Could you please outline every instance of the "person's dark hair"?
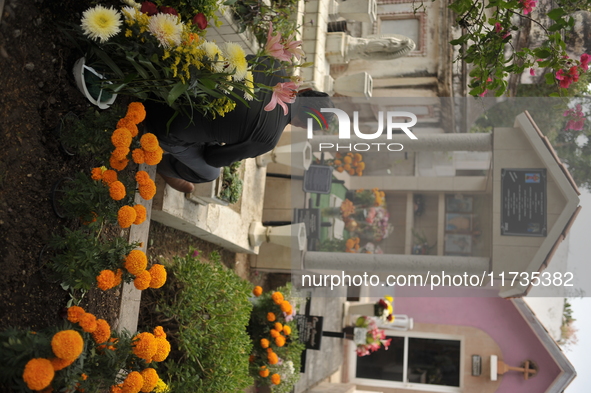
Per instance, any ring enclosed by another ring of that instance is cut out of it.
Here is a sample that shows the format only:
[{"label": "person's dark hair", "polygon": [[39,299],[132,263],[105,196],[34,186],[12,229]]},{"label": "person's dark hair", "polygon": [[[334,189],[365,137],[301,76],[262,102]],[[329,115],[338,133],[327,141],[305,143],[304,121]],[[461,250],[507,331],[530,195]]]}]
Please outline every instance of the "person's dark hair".
[{"label": "person's dark hair", "polygon": [[294,104],[292,104],[292,116],[299,119],[302,124],[307,124],[307,119],[312,118],[313,129],[315,130],[326,129],[326,126],[331,120],[334,114],[329,112],[322,113],[322,116],[326,122],[326,124],[320,118],[320,122],[315,119],[320,117],[316,114],[320,113],[322,108],[334,108],[335,106],[330,97],[327,93],[322,92],[309,89],[310,90],[304,90],[298,93],[297,98]]}]

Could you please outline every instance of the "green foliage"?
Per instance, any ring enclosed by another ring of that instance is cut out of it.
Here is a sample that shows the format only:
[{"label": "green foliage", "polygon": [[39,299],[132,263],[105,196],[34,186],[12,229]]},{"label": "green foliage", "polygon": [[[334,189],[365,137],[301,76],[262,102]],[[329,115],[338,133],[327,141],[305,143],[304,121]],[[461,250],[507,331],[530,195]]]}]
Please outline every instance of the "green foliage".
[{"label": "green foliage", "polygon": [[334,238],[330,239],[323,239],[320,245],[320,251],[333,252],[343,252],[346,248],[346,240],[344,239],[338,239]]},{"label": "green foliage", "polygon": [[270,7],[260,0],[229,0],[224,3],[230,6],[233,12],[234,17],[241,24],[241,31],[245,31],[247,27],[251,28],[260,45],[265,45],[270,24],[272,23],[274,32],[279,32],[282,36],[288,37],[296,32],[298,26],[296,22],[291,16],[297,14],[298,0],[272,0]]},{"label": "green foliage", "polygon": [[199,13],[204,14],[208,21],[211,19],[217,20],[216,12],[220,7],[222,1],[216,0],[157,0],[152,1],[159,6],[167,6],[176,9],[183,21],[191,21],[194,16]]},{"label": "green foliage", "polygon": [[98,161],[108,162],[110,154],[113,149],[110,138],[112,133],[116,128],[117,123],[125,114],[124,108],[120,107],[113,107],[106,111],[99,112],[92,108],[87,109],[86,111],[80,118],[71,112],[61,119],[60,141],[68,150],[81,156],[94,159]]},{"label": "green foliage", "polygon": [[169,357],[165,364],[166,370],[171,379],[170,387],[173,392],[192,392],[224,393],[241,391],[254,383],[248,374],[248,357],[252,346],[245,328],[248,322],[252,307],[248,299],[251,288],[249,283],[241,279],[233,272],[222,265],[217,253],[212,254],[210,263],[203,262],[191,254],[184,257],[175,257],[174,262],[169,271],[169,279],[159,294],[158,308],[175,326],[169,336],[176,345],[177,355]]},{"label": "green foliage", "polygon": [[[284,300],[290,302],[293,311],[291,316],[295,315],[296,310],[295,303],[296,295],[293,291],[292,285],[288,284],[273,291],[264,293],[259,297],[253,300],[253,309],[248,329],[253,342],[253,350],[252,354],[253,360],[250,364],[251,375],[261,384],[269,385],[273,393],[286,393],[290,392],[299,379],[299,372],[301,364],[301,354],[305,347],[299,340],[296,321],[286,318],[286,315],[272,297],[275,292],[281,293]],[[291,334],[281,334],[286,340],[284,346],[278,346],[271,334],[271,330],[277,322],[290,327]],[[276,364],[270,364],[267,350],[261,346],[261,339],[269,340],[269,346],[281,361]],[[271,374],[280,374],[281,382],[278,386],[271,383]],[[270,372],[268,377],[259,376],[259,371],[264,365]],[[273,313],[276,319],[270,323],[267,317],[269,312]]]},{"label": "green foliage", "polygon": [[228,202],[231,204],[236,203],[242,195],[243,187],[243,183],[238,172],[241,162],[235,162],[231,166],[223,168],[223,180],[222,189],[218,197],[223,200]]},{"label": "green foliage", "polygon": [[[61,281],[64,289],[74,289],[86,291],[96,285],[96,277],[104,269],[116,270],[121,267],[126,255],[138,246],[138,243],[128,243],[125,239],[118,237],[108,240],[88,229],[70,230],[66,228],[63,236],[54,236],[49,244],[56,253],[47,265]],[[130,282],[134,278],[126,271],[123,275],[123,281]]]}]

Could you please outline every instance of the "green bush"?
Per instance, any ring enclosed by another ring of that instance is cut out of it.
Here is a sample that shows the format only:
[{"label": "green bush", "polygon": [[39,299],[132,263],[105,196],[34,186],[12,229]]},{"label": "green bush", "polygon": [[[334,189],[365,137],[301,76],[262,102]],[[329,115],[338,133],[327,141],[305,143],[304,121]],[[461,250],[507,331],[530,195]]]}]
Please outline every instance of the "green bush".
[{"label": "green bush", "polygon": [[221,264],[219,254],[213,253],[210,257],[210,263],[201,261],[193,252],[184,257],[175,257],[173,266],[168,269],[169,278],[162,290],[157,293],[157,310],[164,315],[163,321],[173,347],[173,352],[164,365],[169,376],[171,392],[190,392],[227,393],[240,391],[253,384],[253,380],[249,375],[249,365],[248,358],[252,348],[251,342],[246,330],[252,308],[249,298],[251,288],[249,283],[240,278]]}]

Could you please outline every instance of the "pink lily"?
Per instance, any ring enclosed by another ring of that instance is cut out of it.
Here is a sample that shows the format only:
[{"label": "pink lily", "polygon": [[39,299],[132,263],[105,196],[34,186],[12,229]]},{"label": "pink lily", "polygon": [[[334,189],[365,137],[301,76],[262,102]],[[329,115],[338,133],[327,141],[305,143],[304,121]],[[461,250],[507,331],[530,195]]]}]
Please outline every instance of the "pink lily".
[{"label": "pink lily", "polygon": [[295,102],[298,86],[293,82],[286,82],[282,83],[277,83],[273,88],[273,92],[272,97],[270,101],[264,108],[265,111],[273,111],[278,104],[283,108],[284,115],[288,115],[288,108],[286,103],[291,103]]},{"label": "pink lily", "polygon": [[296,57],[297,60],[301,60],[299,59],[305,54],[302,48],[301,47],[302,42],[301,40],[297,41],[293,40],[293,35],[286,40],[288,41],[284,43],[284,54],[290,57],[290,60],[292,55]]},{"label": "pink lily", "polygon": [[265,52],[269,55],[281,61],[288,61],[292,58],[290,53],[286,54],[283,46],[281,43],[281,38],[282,40],[281,34],[277,34],[273,35],[273,27],[270,23],[269,31],[267,37],[267,42],[265,46]]}]

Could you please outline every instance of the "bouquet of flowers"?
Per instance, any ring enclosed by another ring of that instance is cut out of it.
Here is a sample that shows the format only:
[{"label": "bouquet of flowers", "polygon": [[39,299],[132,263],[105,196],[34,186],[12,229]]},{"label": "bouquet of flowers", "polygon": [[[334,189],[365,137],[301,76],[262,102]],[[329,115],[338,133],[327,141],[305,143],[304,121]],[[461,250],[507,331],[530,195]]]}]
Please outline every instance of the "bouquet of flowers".
[{"label": "bouquet of flowers", "polygon": [[365,316],[361,316],[356,320],[355,327],[367,329],[365,336],[365,342],[360,343],[356,341],[357,345],[356,352],[359,357],[365,356],[380,349],[382,344],[387,351],[392,339],[387,339],[384,330],[379,329],[374,319]]},{"label": "bouquet of flowers", "polygon": [[[97,81],[101,88],[120,94],[131,95],[143,100],[150,98],[163,102],[179,111],[187,107],[213,117],[222,116],[233,109],[238,101],[245,102],[254,99],[256,90],[262,88],[274,89],[272,101],[264,110],[272,110],[279,104],[286,110],[285,102],[294,102],[299,83],[291,82],[280,83],[276,86],[255,86],[253,72],[272,72],[291,64],[293,56],[299,60],[303,53],[300,47],[301,42],[283,38],[278,34],[274,34],[270,25],[267,45],[255,56],[249,60],[239,44],[228,42],[221,46],[204,39],[206,23],[196,15],[191,22],[185,22],[172,7],[147,7],[128,0],[127,5],[119,10],[98,5],[85,11],[81,20],[81,36],[90,46],[87,57],[89,63],[106,77]],[[265,58],[273,58],[279,61],[266,61]]]},{"label": "bouquet of flowers", "polygon": [[394,319],[392,301],[393,303],[393,298],[389,296],[385,296],[384,298],[379,300],[374,306],[375,313],[374,314],[375,316],[380,318],[385,321],[392,322]]}]

